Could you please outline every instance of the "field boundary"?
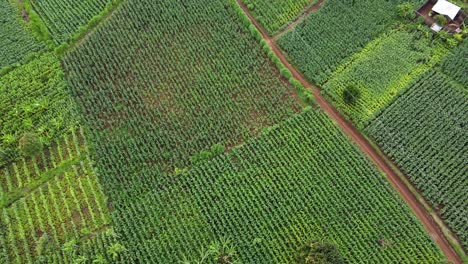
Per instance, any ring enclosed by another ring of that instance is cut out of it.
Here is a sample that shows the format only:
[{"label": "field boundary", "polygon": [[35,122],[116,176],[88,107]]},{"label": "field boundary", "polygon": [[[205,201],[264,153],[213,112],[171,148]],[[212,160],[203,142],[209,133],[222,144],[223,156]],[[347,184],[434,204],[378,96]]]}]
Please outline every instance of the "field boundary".
[{"label": "field boundary", "polygon": [[311,13],[317,10],[323,5],[326,0],[319,0],[318,2],[310,6],[303,14],[299,16],[291,23],[286,27],[278,32],[273,38],[274,41],[278,40],[281,36],[293,29],[301,22]]},{"label": "field boundary", "polygon": [[[445,255],[450,262],[462,264],[462,258],[459,251],[453,246],[454,240],[449,241],[445,234],[447,233],[454,237],[444,224],[441,225],[440,218],[430,205],[421,201],[421,197],[415,194],[413,190],[418,190],[409,181],[407,176],[402,173],[395,165],[391,166],[388,162],[388,158],[383,153],[378,151],[368,138],[364,136],[329,103],[320,93],[320,89],[308,82],[295,67],[290,64],[283,53],[276,44],[275,39],[270,37],[260,24],[249,11],[246,5],[241,2],[241,0],[236,0],[238,5],[260,33],[263,39],[280,60],[287,69],[291,71],[293,77],[299,81],[305,88],[312,91],[318,105],[341,129],[349,138],[384,174],[393,187],[412,210],[415,215],[420,221],[428,233]],[[428,208],[432,209],[430,212]]]}]

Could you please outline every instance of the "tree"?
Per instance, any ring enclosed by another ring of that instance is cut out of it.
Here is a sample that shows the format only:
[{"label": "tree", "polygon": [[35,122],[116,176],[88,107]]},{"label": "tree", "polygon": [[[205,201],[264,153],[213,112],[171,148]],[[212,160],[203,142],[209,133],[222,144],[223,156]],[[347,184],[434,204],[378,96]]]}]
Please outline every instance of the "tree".
[{"label": "tree", "polygon": [[415,18],[416,18],[415,10],[415,6],[411,3],[408,2],[400,4],[397,6],[398,14],[401,18],[403,18],[411,20]]},{"label": "tree", "polygon": [[321,241],[317,240],[313,240],[301,248],[296,256],[296,263],[301,264],[344,264],[345,262],[338,249],[335,245],[329,242]]},{"label": "tree", "polygon": [[360,96],[360,91],[353,85],[349,85],[343,92],[343,99],[345,103],[349,105],[353,105],[359,100]]},{"label": "tree", "polygon": [[30,157],[35,155],[42,150],[42,144],[40,140],[35,134],[31,133],[26,133],[20,138],[19,143],[19,149],[21,154],[26,157]]},{"label": "tree", "polygon": [[434,16],[434,21],[439,25],[443,27],[446,26],[447,22],[448,22],[446,17],[443,15],[437,14],[439,15]]}]

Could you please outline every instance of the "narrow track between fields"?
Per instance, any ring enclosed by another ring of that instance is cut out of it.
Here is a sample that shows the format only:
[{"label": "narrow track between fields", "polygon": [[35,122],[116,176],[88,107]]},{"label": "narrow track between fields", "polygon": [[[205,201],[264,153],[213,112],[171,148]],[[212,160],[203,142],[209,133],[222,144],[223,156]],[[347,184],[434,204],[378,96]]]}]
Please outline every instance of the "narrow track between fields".
[{"label": "narrow track between fields", "polygon": [[311,13],[317,10],[321,7],[325,0],[319,0],[317,3],[309,7],[303,14],[298,17],[290,24],[273,37],[274,42],[275,41],[279,39],[282,35],[294,28],[301,22]]},{"label": "narrow track between fields", "polygon": [[249,11],[246,5],[241,2],[241,0],[236,0],[238,4],[254,25],[260,32],[263,38],[285,66],[290,70],[293,75],[306,89],[310,89],[315,96],[318,106],[331,118],[337,123],[342,130],[379,169],[384,172],[389,181],[414,212],[432,238],[440,248],[450,262],[461,264],[462,260],[452,247],[435,221],[426,210],[424,206],[405,183],[386,161],[386,157],[379,153],[365,137],[349,122],[320,94],[320,90],[305,79],[298,70],[289,63],[284,55],[275,42]]}]

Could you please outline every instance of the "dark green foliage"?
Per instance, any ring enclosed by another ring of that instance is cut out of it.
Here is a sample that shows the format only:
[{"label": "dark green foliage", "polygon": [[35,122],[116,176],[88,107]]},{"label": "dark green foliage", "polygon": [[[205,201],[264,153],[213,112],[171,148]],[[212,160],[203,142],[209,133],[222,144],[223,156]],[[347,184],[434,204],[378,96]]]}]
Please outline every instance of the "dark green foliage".
[{"label": "dark green foliage", "polygon": [[437,14],[439,15],[434,16],[434,21],[439,25],[444,27],[447,23],[448,22],[446,17],[443,15]]},{"label": "dark green foliage", "polygon": [[465,39],[463,43],[458,47],[452,50],[448,56],[441,62],[440,68],[443,73],[451,77],[461,85],[468,88],[468,67],[466,66],[468,61],[468,39]]},{"label": "dark green foliage", "polygon": [[93,0],[89,1],[73,0],[64,1],[58,0],[31,0],[30,4],[31,4],[34,10],[40,17],[50,33],[56,45],[57,44],[61,44],[68,41],[78,33],[82,34],[88,27],[93,27],[102,18],[100,14],[106,9],[110,9],[114,1],[115,2],[120,2],[113,0]]},{"label": "dark green foliage", "polygon": [[348,87],[343,90],[343,95],[342,93],[343,100],[346,104],[351,105],[355,105],[359,99],[360,97],[360,92],[358,88],[355,88],[357,87],[353,85],[349,85]]},{"label": "dark green foliage", "polygon": [[397,7],[398,15],[402,18],[410,20],[412,20],[416,18],[416,6],[415,4],[410,2],[406,2],[406,3],[399,4]]},{"label": "dark green foliage", "polygon": [[39,153],[42,149],[42,143],[39,138],[35,134],[31,133],[25,133],[19,140],[19,150],[21,154],[25,157],[30,157],[34,156]]},{"label": "dark green foliage", "polygon": [[345,262],[336,245],[329,242],[317,240],[313,240],[302,247],[299,251],[296,257],[296,263],[301,264],[344,264]]},{"label": "dark green foliage", "polygon": [[[13,8],[7,0],[1,0],[0,4],[0,69],[16,63],[20,63],[28,60],[28,55],[32,52],[37,52],[43,49],[44,45],[39,42],[27,27],[24,21],[21,21],[22,18],[18,15],[19,12]],[[28,20],[27,14],[25,14],[25,19]]]}]

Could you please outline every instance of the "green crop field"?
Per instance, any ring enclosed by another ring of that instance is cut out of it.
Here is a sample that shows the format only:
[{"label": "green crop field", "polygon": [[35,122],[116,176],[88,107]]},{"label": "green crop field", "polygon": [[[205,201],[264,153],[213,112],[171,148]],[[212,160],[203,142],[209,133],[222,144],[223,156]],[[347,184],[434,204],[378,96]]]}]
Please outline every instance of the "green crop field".
[{"label": "green crop field", "polygon": [[[203,160],[258,133],[263,127],[271,125],[289,116],[301,108],[294,96],[294,88],[280,76],[278,71],[269,60],[266,53],[250,33],[248,27],[237,14],[231,3],[223,1],[176,3],[162,1],[157,3],[144,3],[124,2],[106,24],[89,37],[88,41],[65,57],[64,64],[71,87],[85,114],[87,122],[94,132],[94,141],[99,143],[96,149],[99,164],[105,168],[103,177],[105,181],[122,182],[120,188],[127,188],[125,181],[134,181],[145,167],[167,173],[172,173]],[[193,40],[195,35],[204,41]],[[123,165],[113,166],[116,162]]]},{"label": "green crop field", "polygon": [[72,36],[76,34],[102,12],[107,8],[111,8],[112,0],[94,0],[88,1],[74,0],[70,1],[54,0],[29,0],[34,10],[44,22],[55,43],[59,44],[69,40]]},{"label": "green crop field", "polygon": [[[324,93],[331,98],[337,108],[348,118],[361,128],[381,109],[387,105],[391,100],[405,89],[409,83],[422,74],[431,69],[446,53],[446,49],[442,45],[430,44],[430,40],[425,38],[419,33],[412,33],[397,31],[393,31],[383,35],[369,44],[360,52],[352,56],[348,62],[342,65],[329,77],[329,81],[323,86]],[[351,87],[359,91],[359,97],[356,103],[352,104],[347,103],[343,97],[343,92]]]},{"label": "green crop field", "polygon": [[[464,252],[468,246],[466,148],[467,77],[466,66],[468,30],[462,26],[460,34],[434,33],[413,11],[424,0],[326,0],[316,5],[320,0],[68,0],[1,0],[0,7],[0,263],[54,264],[157,263],[203,264],[278,263],[297,264],[392,263],[457,264],[468,260]],[[435,214],[443,220],[432,219]]]},{"label": "green crop field", "polygon": [[[440,254],[408,209],[394,192],[384,178],[343,135],[325,114],[317,110],[308,110],[273,128],[268,132],[225,155],[220,156],[180,176],[161,179],[152,186],[153,190],[138,197],[134,203],[125,203],[116,222],[122,223],[123,236],[137,261],[144,261],[148,255],[156,258],[162,263],[174,263],[185,258],[195,264],[201,257],[198,252],[207,250],[213,242],[228,238],[236,249],[238,259],[243,263],[291,263],[298,248],[309,239],[326,239],[336,242],[350,264],[365,259],[375,263],[413,262],[434,263],[441,258]],[[127,221],[141,215],[148,216],[137,221]],[[378,243],[384,239],[386,247]],[[151,219],[165,219],[162,221],[155,221]]]},{"label": "green crop field", "polygon": [[19,156],[17,147],[19,139],[27,132],[36,134],[40,139],[42,143],[47,145],[54,139],[77,124],[76,109],[74,106],[74,102],[70,97],[63,78],[63,74],[59,60],[54,55],[46,53],[28,63],[21,66],[0,77],[0,103],[2,106],[0,109],[0,136],[2,137],[0,143],[0,166],[13,159]]},{"label": "green crop field", "polygon": [[[282,36],[277,43],[283,49],[306,78],[317,84],[323,85],[337,68],[356,52],[360,51],[363,47],[397,21],[397,5],[403,1],[374,0],[348,1],[336,0],[327,0],[320,9],[312,13],[296,27]],[[413,2],[421,2],[415,0]]]},{"label": "green crop field", "polygon": [[51,251],[58,251],[63,243],[70,240],[88,236],[94,232],[110,224],[111,219],[107,208],[106,199],[97,180],[88,152],[84,135],[82,130],[78,130],[57,141],[50,147],[45,149],[41,154],[34,158],[23,159],[0,170],[1,179],[0,184],[1,211],[0,225],[7,231],[3,243],[5,247],[7,259],[14,263],[21,263],[32,262],[36,256],[46,255]]},{"label": "green crop field", "polygon": [[44,44],[38,41],[29,29],[24,22],[24,18],[19,17],[18,13],[7,0],[2,0],[0,3],[0,55],[1,53],[0,62],[0,70],[5,67],[22,61],[26,59],[28,55],[34,52],[37,52],[44,48]]},{"label": "green crop field", "polygon": [[466,173],[467,162],[466,155],[468,150],[466,138],[467,134],[465,126],[468,121],[466,114],[468,110],[468,92],[467,87],[455,82],[441,73],[430,71],[413,84],[404,94],[399,97],[388,107],[371,121],[365,131],[375,139],[383,149],[408,175],[415,184],[446,220],[447,224],[457,233],[465,248],[468,247],[468,210],[465,197],[468,184]]},{"label": "green crop field", "polygon": [[285,27],[303,12],[305,11],[306,7],[316,4],[319,0],[294,0],[290,1],[278,0],[242,0],[243,3],[245,3],[269,34],[274,34]]}]

